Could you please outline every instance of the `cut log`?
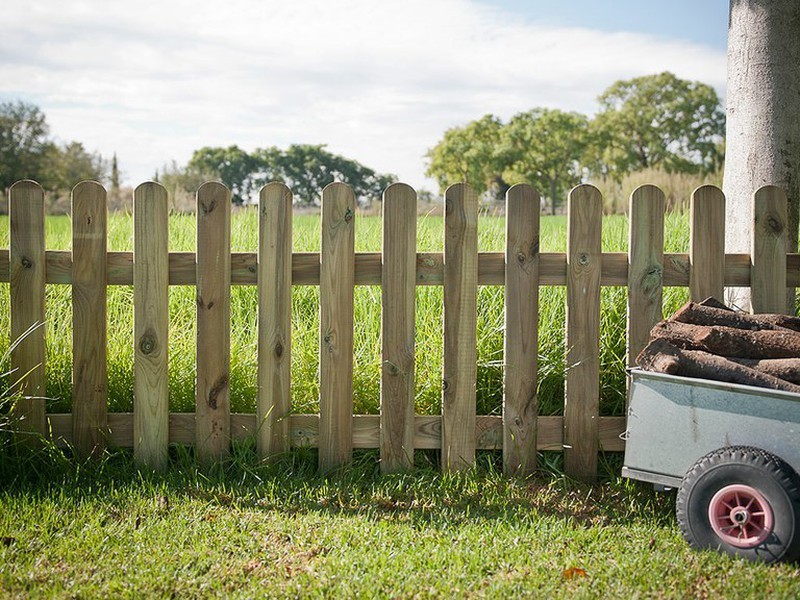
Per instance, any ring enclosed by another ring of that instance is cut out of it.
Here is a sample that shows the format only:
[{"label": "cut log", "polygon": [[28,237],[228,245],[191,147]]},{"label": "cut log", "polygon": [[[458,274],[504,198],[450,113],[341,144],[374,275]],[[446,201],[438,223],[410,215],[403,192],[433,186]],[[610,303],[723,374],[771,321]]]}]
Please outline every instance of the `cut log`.
[{"label": "cut log", "polygon": [[743,358],[785,358],[800,357],[800,333],[784,329],[772,330],[752,331],[719,326],[706,326],[694,325],[673,321],[666,321],[657,324],[651,331],[651,337],[665,339],[679,348],[690,350],[700,350],[721,356]]},{"label": "cut log", "polygon": [[800,394],[800,386],[756,370],[737,362],[704,351],[680,349],[665,339],[660,338],[652,341],[637,357],[637,365],[646,370],[662,372],[689,377],[723,381],[791,392]]},{"label": "cut log", "polygon": [[713,297],[709,297],[699,303],[702,306],[716,308],[727,311],[733,312],[733,310],[722,302]]},{"label": "cut log", "polygon": [[693,325],[710,326],[722,326],[755,331],[760,330],[769,330],[786,329],[775,324],[772,318],[779,315],[752,315],[748,313],[732,311],[728,309],[723,309],[713,306],[705,305],[692,302],[688,302],[672,315],[669,320]]},{"label": "cut log", "polygon": [[763,359],[730,358],[730,360],[756,370],[793,383],[800,385],[800,358]]}]

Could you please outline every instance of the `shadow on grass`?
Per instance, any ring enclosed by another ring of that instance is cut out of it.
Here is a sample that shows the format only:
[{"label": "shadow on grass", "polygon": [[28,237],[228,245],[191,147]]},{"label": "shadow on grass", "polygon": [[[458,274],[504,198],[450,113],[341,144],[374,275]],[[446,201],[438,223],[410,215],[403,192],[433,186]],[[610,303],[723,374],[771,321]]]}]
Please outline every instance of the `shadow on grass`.
[{"label": "shadow on grass", "polygon": [[40,498],[65,494],[77,499],[102,501],[111,489],[139,497],[150,495],[158,505],[200,501],[206,505],[251,510],[357,515],[369,519],[396,519],[433,527],[448,527],[471,520],[503,519],[512,522],[551,517],[583,526],[654,524],[670,526],[673,522],[674,497],[653,492],[650,487],[618,477],[621,457],[613,454],[601,462],[606,474],[593,484],[574,481],[560,473],[559,455],[540,455],[541,472],[529,478],[513,478],[502,475],[498,452],[481,452],[476,467],[462,473],[444,474],[440,471],[436,453],[418,451],[413,472],[381,475],[377,451],[356,451],[352,464],[326,476],[318,473],[316,449],[295,449],[268,464],[258,461],[252,445],[237,444],[230,458],[205,470],[198,467],[190,448],[172,446],[170,466],[164,474],[137,470],[131,451],[114,450],[95,460],[80,460],[48,444],[36,450],[6,443],[0,447],[0,492],[9,496],[34,496]]}]

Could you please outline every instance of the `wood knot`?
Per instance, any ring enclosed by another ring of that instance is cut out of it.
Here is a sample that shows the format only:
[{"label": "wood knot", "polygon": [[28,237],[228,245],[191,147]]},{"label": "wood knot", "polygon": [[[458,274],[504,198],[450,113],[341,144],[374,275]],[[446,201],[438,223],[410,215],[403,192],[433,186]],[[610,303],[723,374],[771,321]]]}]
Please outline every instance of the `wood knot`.
[{"label": "wood knot", "polygon": [[784,229],[783,225],[780,220],[776,219],[773,215],[767,218],[767,229],[773,233],[778,234],[782,233]]},{"label": "wood knot", "polygon": [[353,219],[354,214],[353,210],[349,207],[347,207],[347,208],[344,215],[344,221],[349,224]]},{"label": "wood knot", "polygon": [[442,388],[443,392],[446,392],[448,390],[449,386],[449,384],[447,380],[443,380],[442,384]]},{"label": "wood knot", "polygon": [[283,354],[284,350],[283,344],[279,341],[275,344],[274,351],[274,353],[277,358],[281,358]]},{"label": "wood knot", "polygon": [[139,342],[139,348],[143,355],[147,355],[151,354],[156,350],[157,346],[157,339],[152,329],[148,329],[142,337]]},{"label": "wood knot", "polygon": [[217,199],[213,199],[209,202],[205,203],[201,203],[201,209],[204,214],[208,214],[214,211],[217,206]]},{"label": "wood knot", "polygon": [[584,253],[579,254],[579,259],[578,261],[581,266],[586,266],[590,263],[588,254]]},{"label": "wood knot", "polygon": [[26,257],[22,257],[21,262],[23,268],[30,269],[33,267],[33,263],[30,259]]},{"label": "wood knot", "polygon": [[524,252],[518,252],[517,256],[517,260],[520,264],[524,264],[526,262],[527,258],[527,257]]},{"label": "wood knot", "polygon": [[229,379],[227,374],[223,374],[214,384],[209,392],[207,403],[210,408],[216,410],[218,406],[218,397],[228,386]]}]

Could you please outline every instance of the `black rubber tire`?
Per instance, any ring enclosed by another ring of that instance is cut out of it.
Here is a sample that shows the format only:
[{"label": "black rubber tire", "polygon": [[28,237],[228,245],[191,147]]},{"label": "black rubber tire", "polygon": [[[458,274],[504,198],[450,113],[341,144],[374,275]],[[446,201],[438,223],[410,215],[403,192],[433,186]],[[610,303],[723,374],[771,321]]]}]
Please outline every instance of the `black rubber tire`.
[{"label": "black rubber tire", "polygon": [[[792,468],[777,456],[758,448],[738,446],[733,446],[714,451],[698,460],[684,478],[678,490],[676,508],[677,519],[683,535],[692,547],[699,549],[714,549],[749,560],[766,562],[795,561],[800,557],[800,478]],[[774,519],[773,531],[762,544],[754,548],[738,548],[727,543],[715,533],[709,521],[708,508],[713,497],[720,489],[733,484],[741,484],[749,486],[761,493],[772,508]]]}]

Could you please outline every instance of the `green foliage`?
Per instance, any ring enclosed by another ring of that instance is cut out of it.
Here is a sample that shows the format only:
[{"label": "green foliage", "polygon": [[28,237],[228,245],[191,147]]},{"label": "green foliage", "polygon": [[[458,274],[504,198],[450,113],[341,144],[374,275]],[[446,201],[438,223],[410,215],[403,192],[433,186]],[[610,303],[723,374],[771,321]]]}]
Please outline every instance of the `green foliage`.
[{"label": "green foliage", "polygon": [[596,135],[595,158],[601,171],[618,178],[635,171],[658,166],[669,172],[710,172],[719,168],[724,155],[722,144],[725,128],[725,117],[714,89],[706,84],[679,79],[673,73],[666,72],[614,83],[598,98],[601,108],[592,125]]},{"label": "green foliage", "polygon": [[428,162],[427,175],[436,179],[442,189],[457,182],[469,182],[480,194],[487,193],[500,199],[511,183],[531,183],[545,196],[549,195],[553,210],[570,188],[590,176],[597,178],[607,177],[618,183],[628,174],[645,169],[657,168],[667,172],[706,175],[720,170],[724,155],[724,137],[725,119],[716,92],[709,85],[680,79],[668,72],[614,83],[599,97],[600,111],[593,120],[579,113],[537,107],[517,114],[504,124],[498,117],[487,115],[464,126],[451,128],[427,154]]},{"label": "green foliage", "polygon": [[504,162],[500,155],[501,133],[503,127],[500,119],[489,113],[480,119],[472,122],[463,127],[455,127],[446,131],[441,141],[427,153],[429,164],[425,175],[436,179],[441,189],[456,183],[467,182],[480,194],[488,192],[500,199],[509,187],[502,177]]},{"label": "green foliage", "polygon": [[257,149],[250,154],[236,146],[226,148],[205,147],[195,152],[184,170],[174,164],[161,175],[162,184],[166,180],[171,186],[194,193],[202,179],[217,178],[231,189],[233,202],[238,203],[257,199],[258,190],[265,184],[272,181],[282,181],[293,190],[295,205],[318,205],[324,186],[337,181],[350,185],[361,203],[366,204],[381,197],[383,190],[396,180],[396,176],[378,173],[354,160],[327,151],[324,145],[292,145],[284,151],[274,147]]},{"label": "green foliage", "polygon": [[6,102],[0,104],[0,189],[5,189],[11,186],[15,181],[26,178],[39,178],[44,172],[51,144],[48,140],[49,129],[44,115],[39,108],[33,105],[19,101],[14,103]]},{"label": "green foliage", "polygon": [[107,166],[100,155],[87,151],[81,143],[72,141],[60,146],[48,138],[49,130],[44,113],[37,106],[19,101],[0,103],[0,189],[4,189],[21,179],[33,179],[39,182],[46,191],[61,192],[69,190],[81,180],[90,179],[102,181],[106,178]]},{"label": "green foliage", "polygon": [[549,192],[553,214],[560,198],[565,198],[568,190],[580,183],[582,174],[581,160],[589,143],[589,120],[580,113],[540,108],[515,115],[502,130],[502,154],[505,167],[503,177],[509,184],[530,183],[545,193]]},{"label": "green foliage", "polygon": [[186,168],[187,173],[194,174],[214,174],[230,189],[234,203],[241,204],[256,191],[251,175],[257,169],[255,159],[249,154],[234,144],[226,148],[218,147],[204,147],[194,152]]}]

